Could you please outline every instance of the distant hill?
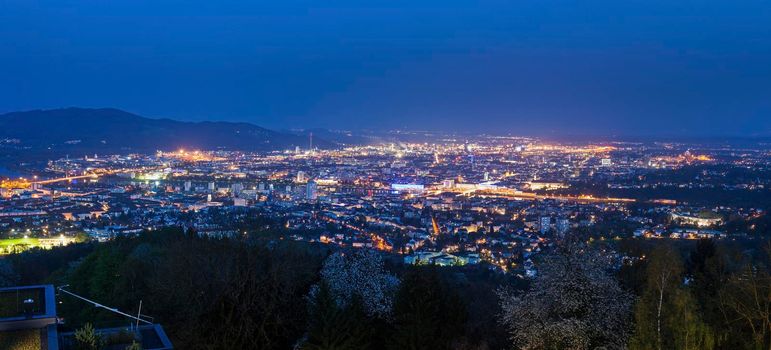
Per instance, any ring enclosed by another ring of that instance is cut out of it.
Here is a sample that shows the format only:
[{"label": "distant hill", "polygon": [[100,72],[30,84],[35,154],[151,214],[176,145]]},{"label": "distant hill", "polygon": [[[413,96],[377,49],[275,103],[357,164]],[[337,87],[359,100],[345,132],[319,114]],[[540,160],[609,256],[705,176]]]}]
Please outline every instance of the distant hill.
[{"label": "distant hill", "polygon": [[[100,109],[67,108],[61,109],[14,112],[0,115],[0,142],[3,146],[4,152],[14,149],[20,152],[30,152],[43,151],[48,154],[69,154],[73,156],[94,153],[112,153],[153,152],[157,150],[174,150],[180,148],[210,150],[222,149],[227,150],[258,151],[292,149],[296,146],[307,147],[308,142],[307,138],[293,134],[276,132],[248,123],[220,122],[185,122],[168,119],[150,119],[120,110],[108,108]],[[314,146],[321,148],[330,148],[334,144],[321,138],[315,138]]]}]

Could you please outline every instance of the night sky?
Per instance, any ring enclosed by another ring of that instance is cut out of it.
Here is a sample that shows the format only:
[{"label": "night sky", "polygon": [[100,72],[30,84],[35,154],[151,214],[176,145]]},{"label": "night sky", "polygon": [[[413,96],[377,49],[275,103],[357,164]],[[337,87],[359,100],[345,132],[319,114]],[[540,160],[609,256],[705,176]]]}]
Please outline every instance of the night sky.
[{"label": "night sky", "polygon": [[594,1],[528,0],[515,1],[323,0],[310,1],[148,0],[70,1],[0,0],[0,112],[73,106],[119,108],[145,116],[192,120],[248,121],[265,127],[394,128],[476,131],[521,134],[612,135],[771,136],[771,0],[618,0]]}]

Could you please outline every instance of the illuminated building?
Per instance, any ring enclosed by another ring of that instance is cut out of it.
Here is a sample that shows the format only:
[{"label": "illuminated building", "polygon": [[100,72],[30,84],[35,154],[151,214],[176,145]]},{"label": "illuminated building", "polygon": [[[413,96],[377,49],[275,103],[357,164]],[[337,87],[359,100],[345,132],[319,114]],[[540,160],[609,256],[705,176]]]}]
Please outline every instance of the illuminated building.
[{"label": "illuminated building", "polygon": [[537,190],[543,190],[541,189],[550,190],[567,188],[570,187],[566,184],[558,182],[531,181],[526,183],[529,189],[534,191]]},{"label": "illuminated building", "polygon": [[681,214],[674,212],[670,214],[673,221],[678,221],[684,224],[697,226],[700,227],[706,227],[715,225],[719,225],[722,221],[722,218],[718,217],[703,217]]},{"label": "illuminated building", "polygon": [[547,216],[541,216],[539,220],[539,229],[541,233],[547,233],[550,229],[551,221],[551,217]]},{"label": "illuminated building", "polygon": [[318,196],[317,191],[318,187],[315,181],[309,181],[306,185],[306,199],[309,200],[316,200]]},{"label": "illuminated building", "polygon": [[231,185],[231,192],[235,195],[239,195],[244,189],[244,185],[241,183],[235,183]]},{"label": "illuminated building", "polygon": [[399,192],[421,193],[425,191],[425,187],[424,185],[414,184],[392,184],[391,187],[392,190]]},{"label": "illuminated building", "polygon": [[570,223],[568,219],[564,217],[561,217],[556,220],[556,227],[557,231],[561,234],[563,234],[569,230],[570,228]]}]

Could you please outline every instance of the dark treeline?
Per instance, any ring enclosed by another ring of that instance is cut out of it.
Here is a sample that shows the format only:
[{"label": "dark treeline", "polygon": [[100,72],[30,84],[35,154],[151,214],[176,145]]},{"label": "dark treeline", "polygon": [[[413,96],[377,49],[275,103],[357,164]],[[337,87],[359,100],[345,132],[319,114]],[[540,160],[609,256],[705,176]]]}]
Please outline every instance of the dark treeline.
[{"label": "dark treeline", "polygon": [[[178,349],[355,349],[370,348],[375,349],[498,348],[506,347],[507,335],[496,319],[498,301],[495,292],[498,285],[511,278],[487,270],[461,271],[457,269],[407,268],[386,258],[381,269],[397,279],[387,312],[377,315],[367,313],[361,296],[355,296],[346,304],[332,298],[322,276],[325,262],[333,252],[326,246],[276,240],[255,239],[251,240],[205,239],[173,228],[100,244],[78,244],[46,251],[36,249],[6,259],[16,272],[15,282],[69,285],[67,290],[134,315],[142,299],[142,314],[149,315],[163,325]],[[119,326],[130,321],[60,293],[58,313],[65,318],[65,328],[76,329],[87,323],[103,326]],[[367,277],[371,270],[363,269]]]},{"label": "dark treeline", "polygon": [[554,193],[573,195],[590,194],[600,197],[630,198],[642,201],[648,201],[662,199],[675,200],[680,203],[687,203],[693,205],[713,206],[717,205],[766,209],[771,208],[771,190],[767,189],[754,190],[742,189],[704,188],[682,188],[676,185],[662,185],[657,187],[639,188],[609,188],[606,183],[600,182],[596,183],[573,183],[570,189],[555,190]]},{"label": "dark treeline", "polygon": [[[771,177],[771,172],[761,169],[751,169],[722,165],[693,165],[675,169],[664,169],[656,170],[640,176],[620,181],[616,178],[601,178],[585,181],[571,182],[570,188],[557,190],[553,193],[578,195],[579,194],[590,194],[601,197],[633,198],[642,201],[661,199],[677,200],[677,202],[711,207],[720,206],[755,208],[766,210],[771,209],[771,190],[762,186],[751,188],[741,187],[749,184],[760,185],[768,182]],[[635,188],[611,188],[607,186],[609,182],[627,185],[636,185],[641,187]],[[694,186],[680,187],[684,184],[689,184]],[[710,187],[699,187],[706,184]]]},{"label": "dark treeline", "polygon": [[[334,250],[327,246],[272,239],[213,240],[174,228],[99,244],[77,244],[48,251],[34,250],[0,260],[0,283],[69,285],[71,291],[134,315],[141,299],[142,313],[162,324],[178,349],[558,349],[627,348],[638,349],[768,349],[771,344],[771,282],[768,275],[770,245],[704,241],[675,244],[671,241],[630,240],[615,244],[615,249],[645,258],[619,263],[603,253],[607,246],[563,243],[537,258],[538,276],[530,284],[509,274],[494,273],[484,267],[446,268],[404,266],[395,258],[364,250]],[[62,294],[58,297],[65,328],[76,329],[89,322],[99,327],[127,324],[127,320]]]}]

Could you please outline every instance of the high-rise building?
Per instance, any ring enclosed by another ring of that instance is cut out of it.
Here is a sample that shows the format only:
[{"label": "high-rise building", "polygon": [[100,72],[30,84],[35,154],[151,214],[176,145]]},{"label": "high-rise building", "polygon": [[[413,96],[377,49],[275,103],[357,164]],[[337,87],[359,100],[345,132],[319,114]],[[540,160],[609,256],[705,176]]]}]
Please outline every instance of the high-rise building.
[{"label": "high-rise building", "polygon": [[303,171],[298,171],[296,177],[296,182],[300,183],[304,183],[308,181],[308,178],[305,172]]},{"label": "high-rise building", "polygon": [[562,234],[566,233],[570,228],[570,223],[568,219],[564,217],[561,217],[556,220],[556,228],[559,233]]},{"label": "high-rise building", "polygon": [[602,159],[601,160],[601,166],[608,167],[612,165],[612,161],[611,158],[604,158]]},{"label": "high-rise building", "polygon": [[215,192],[216,188],[215,182],[209,182],[208,187],[208,191],[211,192]]},{"label": "high-rise building", "polygon": [[542,233],[546,233],[550,230],[551,222],[551,217],[549,216],[541,216],[539,220],[539,225],[541,234]]},{"label": "high-rise building", "polygon": [[185,192],[189,192],[191,189],[191,185],[192,187],[191,181],[185,181],[184,184],[184,190]]},{"label": "high-rise building", "polygon": [[239,195],[244,189],[244,185],[241,183],[235,183],[233,184],[232,184],[230,189],[233,194],[235,195]]},{"label": "high-rise building", "polygon": [[309,200],[316,200],[318,196],[317,191],[318,187],[315,181],[309,181],[306,186],[306,199]]}]

